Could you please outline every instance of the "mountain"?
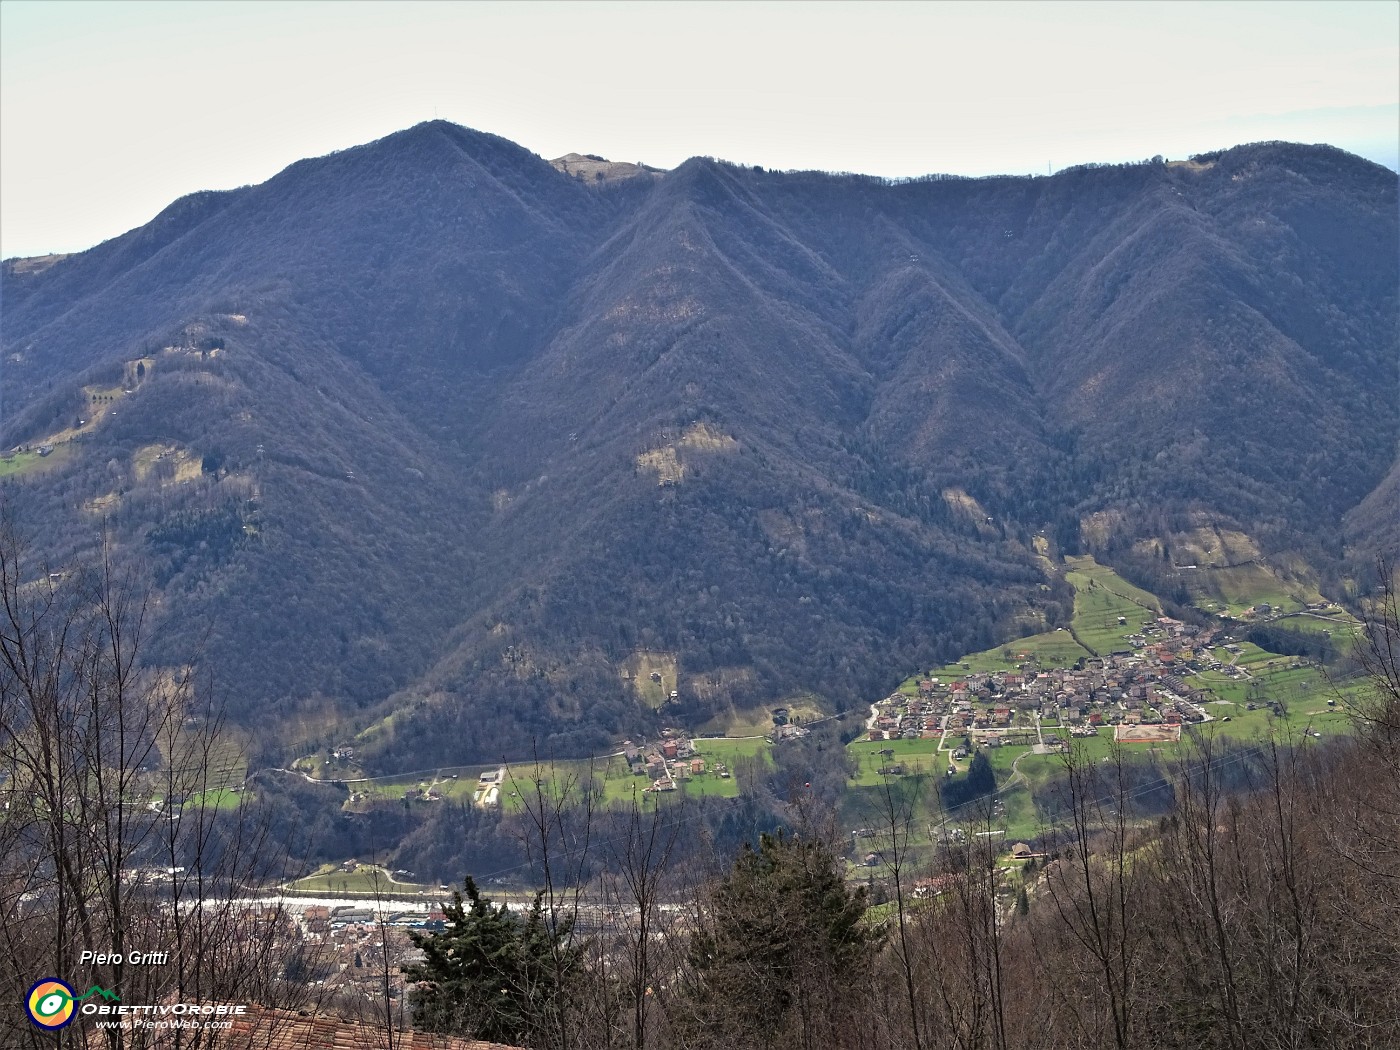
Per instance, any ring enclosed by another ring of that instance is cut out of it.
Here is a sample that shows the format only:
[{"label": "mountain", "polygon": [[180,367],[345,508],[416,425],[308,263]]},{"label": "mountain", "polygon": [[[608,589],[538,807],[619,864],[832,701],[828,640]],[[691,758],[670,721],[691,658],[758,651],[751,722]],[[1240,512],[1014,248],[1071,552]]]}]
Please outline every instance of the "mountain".
[{"label": "mountain", "polygon": [[714,716],[806,694],[835,709],[870,699],[906,673],[1062,621],[1070,594],[1042,553],[1088,548],[1149,573],[1171,574],[1170,547],[1211,528],[1245,536],[1258,564],[1339,591],[1394,541],[1398,416],[1396,174],[1332,148],[1262,143],[1170,162],[1076,168],[1048,177],[888,181],[864,176],[766,172],[697,157],[668,172],[574,154],[551,163],[497,137],[434,121],[352,150],[298,163],[262,185],[180,199],[149,224],[77,256],[5,262],[0,270],[3,445],[31,448],[1,463],[6,502],[50,566],[80,565],[102,540],[139,570],[159,598],[148,658],[159,665],[198,659],[270,752],[359,738],[369,765],[471,761],[531,750],[582,753],[655,725],[654,703],[677,692],[658,717],[699,725]]}]

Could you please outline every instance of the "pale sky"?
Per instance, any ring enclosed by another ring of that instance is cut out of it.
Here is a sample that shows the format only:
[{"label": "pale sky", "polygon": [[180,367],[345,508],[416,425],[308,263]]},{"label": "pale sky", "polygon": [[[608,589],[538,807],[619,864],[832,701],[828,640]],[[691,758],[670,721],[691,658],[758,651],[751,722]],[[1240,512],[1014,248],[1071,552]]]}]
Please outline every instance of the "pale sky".
[{"label": "pale sky", "polygon": [[1025,3],[483,3],[75,2],[0,0],[0,257],[80,250],[145,223],[179,195],[264,181],[295,160],[366,142],[435,116],[504,136],[547,158],[578,151],[669,168],[696,154],[767,167],[853,171],[889,176],[1044,172],[1078,163],[1171,158],[1266,138],[1330,143],[1395,168],[1400,164],[1400,5],[1395,2]]}]

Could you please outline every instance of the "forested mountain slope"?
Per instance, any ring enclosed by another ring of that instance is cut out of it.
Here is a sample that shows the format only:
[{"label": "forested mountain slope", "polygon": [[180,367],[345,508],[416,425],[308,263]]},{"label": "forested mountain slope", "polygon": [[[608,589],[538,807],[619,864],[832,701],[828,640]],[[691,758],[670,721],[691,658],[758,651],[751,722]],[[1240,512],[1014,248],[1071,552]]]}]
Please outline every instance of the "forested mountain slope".
[{"label": "forested mountain slope", "polygon": [[152,659],[172,665],[198,654],[247,721],[290,747],[399,713],[364,742],[380,762],[466,760],[529,748],[586,751],[653,718],[622,673],[639,649],[674,658],[680,671],[676,718],[811,691],[840,706],[870,697],[912,666],[932,664],[1057,620],[1067,594],[1035,554],[1038,531],[1067,551],[1085,542],[1130,556],[1144,541],[1211,522],[1251,535],[1262,551],[1337,584],[1394,539],[1398,367],[1396,174],[1328,147],[1257,144],[1179,162],[1073,169],[1048,178],[881,180],[856,176],[766,172],[699,158],[645,179],[584,181],[497,137],[436,121],[332,156],[300,162],[263,185],[181,199],[142,229],[44,267],[5,264],[0,279],[4,446],[54,447],[8,461],[5,500],[54,566],[78,565],[104,538],[161,593]]}]

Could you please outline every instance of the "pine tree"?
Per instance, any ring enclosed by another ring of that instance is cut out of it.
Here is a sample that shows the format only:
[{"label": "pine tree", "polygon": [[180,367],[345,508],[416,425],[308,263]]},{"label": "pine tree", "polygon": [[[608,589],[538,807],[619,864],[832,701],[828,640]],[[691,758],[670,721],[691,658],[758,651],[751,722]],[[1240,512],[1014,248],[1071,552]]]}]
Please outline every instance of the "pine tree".
[{"label": "pine tree", "polygon": [[543,1025],[578,965],[580,950],[571,944],[570,925],[566,922],[552,929],[543,912],[541,894],[523,918],[512,914],[504,904],[498,906],[482,895],[470,875],[464,881],[466,904],[460,891],[445,908],[448,928],[436,934],[409,934],[425,956],[424,962],[404,967],[405,977],[419,985],[410,995],[415,1028],[509,1043],[526,1043]]},{"label": "pine tree", "polygon": [[995,774],[990,762],[984,751],[979,750],[973,756],[967,776],[967,793],[969,798],[977,798],[992,794],[996,791]]},{"label": "pine tree", "polygon": [[940,796],[946,809],[953,810],[977,799],[992,795],[996,790],[995,773],[984,751],[979,750],[974,754],[967,773],[961,776],[946,780],[940,787]]},{"label": "pine tree", "polygon": [[842,876],[840,860],[823,841],[792,839],[780,834],[762,836],[757,850],[746,844],[729,872],[709,893],[707,920],[690,941],[690,962],[698,981],[694,994],[695,1015],[712,1032],[759,1039],[760,1045],[776,1045],[779,1032],[798,1022],[805,1032],[834,1016],[849,976],[868,968],[877,940],[865,923],[866,897],[864,888],[849,889]]}]

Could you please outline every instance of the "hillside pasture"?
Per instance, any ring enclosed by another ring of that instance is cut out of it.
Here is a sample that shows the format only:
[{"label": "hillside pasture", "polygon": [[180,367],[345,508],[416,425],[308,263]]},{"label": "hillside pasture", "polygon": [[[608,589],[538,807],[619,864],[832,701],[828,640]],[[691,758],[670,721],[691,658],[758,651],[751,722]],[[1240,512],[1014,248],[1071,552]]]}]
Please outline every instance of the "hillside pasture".
[{"label": "hillside pasture", "polygon": [[1345,653],[1358,640],[1361,623],[1350,615],[1342,611],[1326,614],[1302,613],[1281,617],[1274,622],[1277,626],[1307,634],[1321,635],[1329,638],[1339,651]]},{"label": "hillside pasture", "polygon": [[991,649],[967,655],[960,660],[931,671],[934,677],[959,677],[972,673],[985,673],[1016,670],[1026,662],[1035,661],[1042,667],[1072,667],[1079,659],[1091,656],[1068,631],[1061,629],[1013,640]]},{"label": "hillside pasture", "polygon": [[18,452],[0,457],[0,478],[20,474],[39,462],[43,459],[36,452]]},{"label": "hillside pasture", "polygon": [[[500,793],[501,805],[508,812],[518,811],[541,790],[549,800],[580,799],[582,789],[590,783],[600,790],[603,805],[630,805],[639,800],[644,802],[653,796],[650,778],[631,772],[623,755],[614,755],[587,760],[542,764],[514,764],[507,767],[507,776]],[[686,767],[686,776],[676,778],[674,796],[708,796],[732,798],[741,794],[740,778],[734,774],[736,765],[755,760],[766,768],[771,765],[771,744],[761,737],[716,739],[698,738],[694,740],[696,756],[705,762],[705,773],[689,774],[689,760],[675,760],[673,768]],[[724,765],[727,776],[720,772],[719,765]]]},{"label": "hillside pasture", "polygon": [[236,789],[241,789],[247,775],[247,759],[243,741],[227,731],[208,744],[198,733],[179,733],[168,755],[162,755],[164,763],[174,772],[159,770],[152,774],[151,787],[158,795],[165,790],[169,782],[165,777],[170,776],[188,796],[186,805],[195,800],[212,800],[221,808],[228,808],[237,802],[228,798]]},{"label": "hillside pasture", "polygon": [[1067,558],[1066,578],[1075,589],[1073,632],[1078,641],[1099,655],[1130,648],[1129,636],[1139,632],[1144,621],[1153,619],[1160,615],[1160,604],[1154,596],[1127,582],[1109,568],[1098,564],[1091,556]]},{"label": "hillside pasture", "polygon": [[22,452],[11,455],[0,456],[0,478],[18,477],[31,475],[57,467],[67,462],[74,454],[74,448],[67,443],[56,445],[48,455],[42,457],[36,452]]},{"label": "hillside pasture", "polygon": [[1211,612],[1225,612],[1234,617],[1241,616],[1250,608],[1266,602],[1274,609],[1292,612],[1304,609],[1307,604],[1322,600],[1314,585],[1297,581],[1285,581],[1259,561],[1250,563],[1199,570],[1189,575],[1188,583],[1200,607]]},{"label": "hillside pasture", "polygon": [[623,678],[630,683],[639,700],[654,710],[659,709],[669,698],[671,692],[679,690],[679,676],[678,661],[675,653],[639,649],[624,661],[620,672]]},{"label": "hillside pasture", "polygon": [[827,716],[819,698],[804,692],[767,705],[740,708],[730,705],[722,708],[698,727],[696,732],[704,735],[704,739],[758,737],[770,735],[775,729],[773,713],[777,708],[786,708],[791,722],[808,723]]},{"label": "hillside pasture", "polygon": [[[951,753],[938,754],[939,737],[929,738],[874,741],[859,739],[848,744],[846,750],[856,760],[856,772],[850,783],[857,787],[870,787],[880,785],[887,778],[880,773],[881,768],[902,767],[904,776],[926,774],[942,776],[951,761]],[[880,755],[883,750],[891,751],[890,755]]]}]

